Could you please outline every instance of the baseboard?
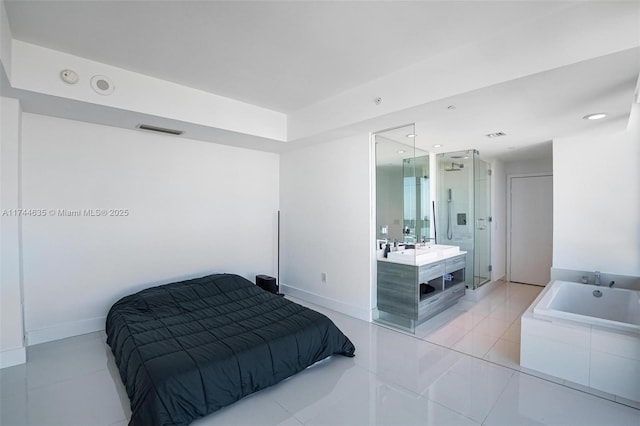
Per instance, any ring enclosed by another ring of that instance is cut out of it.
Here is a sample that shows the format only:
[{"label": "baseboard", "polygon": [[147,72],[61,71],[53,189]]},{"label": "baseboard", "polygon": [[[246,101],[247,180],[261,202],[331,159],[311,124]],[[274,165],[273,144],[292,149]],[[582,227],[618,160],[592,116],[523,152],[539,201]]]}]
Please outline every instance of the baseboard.
[{"label": "baseboard", "polygon": [[280,292],[286,295],[289,295],[315,304],[365,321],[370,322],[371,320],[372,311],[370,310],[364,309],[329,298],[284,284],[280,282]]},{"label": "baseboard", "polygon": [[21,347],[19,348],[2,351],[0,353],[0,369],[22,364],[26,363],[26,347]]},{"label": "baseboard", "polygon": [[27,345],[29,346],[47,342],[66,338],[98,331],[104,330],[105,326],[106,316],[68,323],[65,323],[50,327],[27,331]]},{"label": "baseboard", "polygon": [[462,298],[463,299],[474,301],[478,301],[484,297],[490,292],[498,285],[504,281],[500,280],[497,280],[495,281],[491,281],[487,283],[482,285],[482,286],[475,290],[466,289],[465,294]]}]

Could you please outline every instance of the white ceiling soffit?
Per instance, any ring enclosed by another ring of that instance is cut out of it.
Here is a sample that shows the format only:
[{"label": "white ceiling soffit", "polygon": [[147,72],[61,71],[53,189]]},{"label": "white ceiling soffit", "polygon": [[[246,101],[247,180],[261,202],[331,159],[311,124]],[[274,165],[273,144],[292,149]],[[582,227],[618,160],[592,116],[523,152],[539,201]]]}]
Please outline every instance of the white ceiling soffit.
[{"label": "white ceiling soffit", "polygon": [[[4,96],[20,99],[21,109],[26,113],[41,114],[66,119],[128,129],[135,129],[140,123],[163,128],[174,129],[184,131],[177,139],[189,139],[269,152],[281,152],[286,142],[261,137],[173,119],[90,103],[23,90],[12,88],[5,72],[4,67],[0,66],[0,93]],[[177,137],[167,135],[166,137]]]},{"label": "white ceiling soffit", "polygon": [[291,112],[359,85],[445,52],[472,45],[528,22],[559,12],[578,3],[541,1],[377,2],[343,1],[330,2],[256,1],[27,1],[5,0],[13,36],[17,39],[282,112]]}]

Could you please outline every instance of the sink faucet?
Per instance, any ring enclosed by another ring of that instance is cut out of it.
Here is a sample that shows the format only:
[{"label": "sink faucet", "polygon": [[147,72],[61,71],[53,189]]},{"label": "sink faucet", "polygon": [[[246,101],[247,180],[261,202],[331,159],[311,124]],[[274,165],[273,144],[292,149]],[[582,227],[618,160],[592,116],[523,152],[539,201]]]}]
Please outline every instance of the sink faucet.
[{"label": "sink faucet", "polygon": [[430,246],[431,244],[432,239],[435,244],[435,238],[431,238],[425,237],[423,235],[422,240],[422,242],[421,242],[423,246]]},{"label": "sink faucet", "polygon": [[599,286],[601,285],[600,279],[601,281],[601,276],[600,271],[595,271],[594,276],[594,285]]}]

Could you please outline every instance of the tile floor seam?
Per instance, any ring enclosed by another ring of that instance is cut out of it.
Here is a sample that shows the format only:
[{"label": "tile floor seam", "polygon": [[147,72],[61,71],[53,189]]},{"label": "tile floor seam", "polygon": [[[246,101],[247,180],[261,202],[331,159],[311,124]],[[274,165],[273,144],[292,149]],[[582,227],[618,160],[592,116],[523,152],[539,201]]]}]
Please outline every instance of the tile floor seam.
[{"label": "tile floor seam", "polygon": [[[452,346],[456,345],[458,343],[472,331],[472,329],[470,330],[463,330],[464,334],[459,338],[454,341],[451,345]],[[426,337],[425,337],[421,339],[429,343],[434,344],[446,349],[453,349],[440,343],[428,340],[427,339]]]},{"label": "tile floor seam", "polygon": [[281,404],[277,399],[269,395],[269,399],[274,402],[281,408],[298,422],[302,425],[306,425],[306,423],[304,422],[298,417]]},{"label": "tile floor seam", "polygon": [[[502,336],[500,336],[489,349],[485,354],[484,354],[482,359],[485,361],[490,361],[485,358],[498,343],[502,340]],[[507,368],[509,368],[508,366]]]},{"label": "tile floor seam", "polygon": [[[415,391],[410,389],[403,385],[389,380],[390,379],[386,379],[378,374],[374,372],[369,371],[371,374],[375,376],[377,380],[392,387],[396,387],[417,397],[421,397],[425,391],[426,392],[428,390],[429,386],[427,386],[423,392],[419,393],[415,392]],[[449,369],[445,370],[449,372]],[[444,373],[440,376],[441,377]]]},{"label": "tile floor seam", "polygon": [[563,383],[558,383],[546,378],[539,376],[535,374],[520,370],[521,371],[513,370],[526,376],[544,381],[549,384],[556,385],[561,387],[564,392],[570,393],[570,391],[575,391],[588,396],[600,399],[600,400],[612,402],[620,405],[634,409],[640,412],[640,408],[637,408],[615,400],[611,400],[602,396],[583,390],[576,388],[570,386]]},{"label": "tile floor seam", "polygon": [[467,419],[475,423],[479,423],[477,421],[464,414],[457,411],[452,408],[448,407],[445,405],[429,398],[427,397],[423,397],[426,399],[431,402],[447,409],[454,412]]},{"label": "tile floor seam", "polygon": [[[26,391],[29,392],[39,390],[43,388],[68,382],[80,378],[89,376],[100,372],[104,370],[108,370],[108,367],[106,367],[93,370],[87,371],[80,374],[74,374],[73,376],[63,379],[57,380],[43,384],[33,387],[29,387],[27,383]],[[111,376],[109,371],[108,371]]]},{"label": "tile floor seam", "polygon": [[494,409],[497,405],[501,398],[508,388],[510,383],[513,379],[520,372],[516,371],[513,371],[504,387],[496,399],[487,413],[481,424],[484,425]]}]

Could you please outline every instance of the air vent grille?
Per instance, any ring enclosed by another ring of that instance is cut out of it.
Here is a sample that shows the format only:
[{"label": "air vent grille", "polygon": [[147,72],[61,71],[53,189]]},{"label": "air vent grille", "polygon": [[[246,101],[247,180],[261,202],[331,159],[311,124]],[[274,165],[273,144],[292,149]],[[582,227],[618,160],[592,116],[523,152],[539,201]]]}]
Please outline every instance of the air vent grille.
[{"label": "air vent grille", "polygon": [[137,127],[138,129],[156,132],[173,135],[180,135],[184,133],[184,131],[180,130],[165,128],[149,125],[143,124],[139,124]]},{"label": "air vent grille", "polygon": [[506,136],[506,133],[502,132],[496,132],[494,133],[490,133],[485,135],[486,137],[493,138],[499,137]]}]

